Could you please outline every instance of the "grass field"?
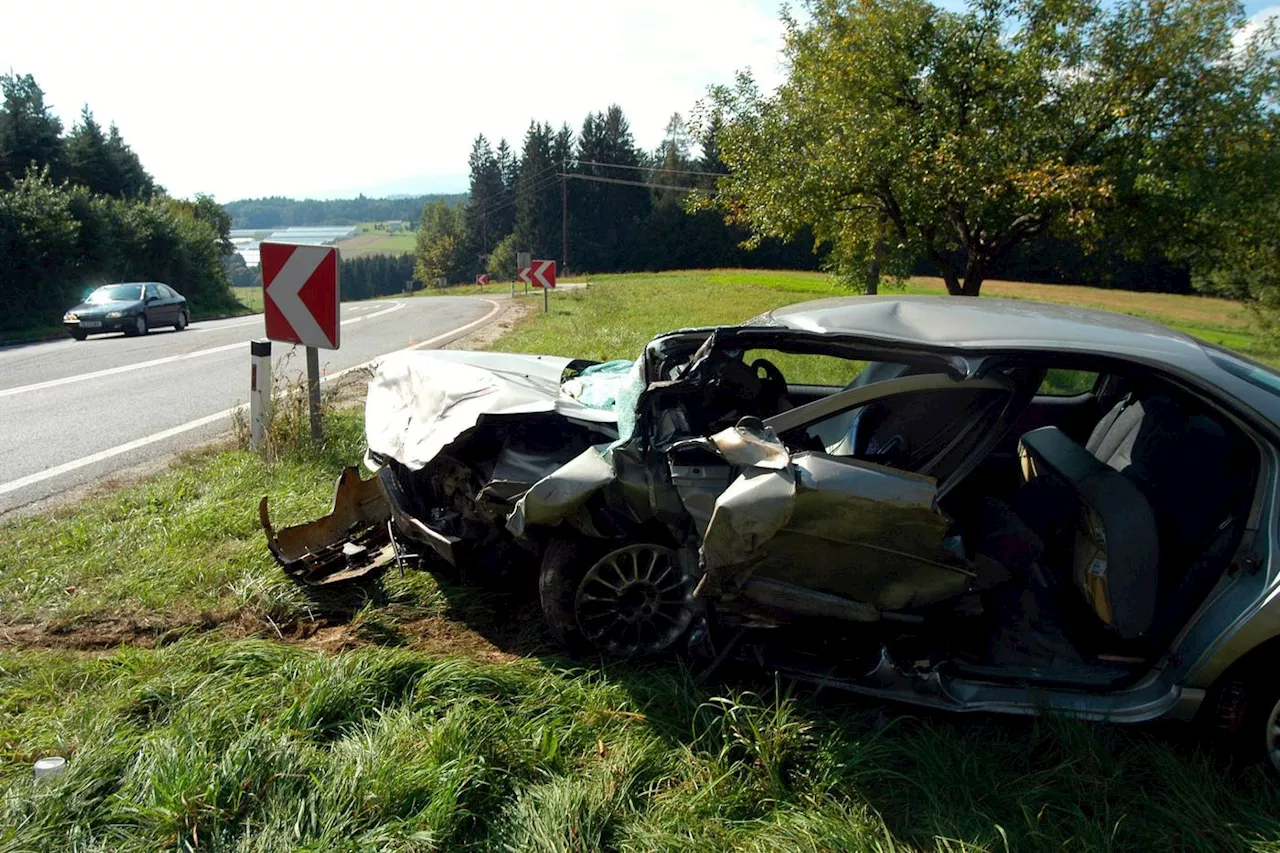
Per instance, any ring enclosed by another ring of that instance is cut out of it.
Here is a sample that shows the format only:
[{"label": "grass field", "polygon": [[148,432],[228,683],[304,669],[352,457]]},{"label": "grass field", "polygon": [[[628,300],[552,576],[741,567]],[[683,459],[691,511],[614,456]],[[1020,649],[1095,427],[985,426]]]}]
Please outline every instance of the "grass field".
[{"label": "grass field", "polygon": [[380,254],[397,255],[414,252],[416,235],[410,231],[394,232],[375,230],[372,223],[362,223],[358,232],[350,238],[336,244],[344,258],[352,258]]},{"label": "grass field", "polygon": [[236,299],[244,306],[248,309],[255,312],[261,312],[263,309],[263,291],[261,287],[232,287],[231,289]]},{"label": "grass field", "polygon": [[[1280,853],[1280,790],[1257,769],[1228,767],[1184,727],[1088,725],[1064,720],[942,716],[777,683],[749,673],[728,684],[699,685],[677,664],[630,665],[565,659],[552,650],[526,588],[502,594],[463,590],[422,572],[391,573],[370,601],[307,597],[285,581],[267,553],[257,522],[257,498],[267,494],[276,524],[294,524],[326,510],[337,470],[361,456],[362,413],[357,409],[328,414],[323,447],[287,443],[271,465],[247,452],[215,449],[188,457],[174,469],[43,517],[0,523],[0,850],[614,850],[898,851],[1254,850]],[[593,278],[591,290],[554,293],[550,316],[533,311],[493,348],[613,357],[634,355],[652,333],[679,326],[740,320],[783,302],[828,294],[821,276],[727,272]],[[1177,299],[1158,305],[1160,317],[1255,338],[1253,328],[1223,304]],[[69,772],[55,783],[33,786],[30,763],[46,753],[68,756]]]},{"label": "grass field", "polygon": [[[590,295],[582,291],[552,292],[552,314],[532,318],[505,338],[501,345],[515,350],[599,358],[633,357],[654,334],[679,327],[741,322],[777,306],[813,299],[854,294],[820,273],[719,270],[625,275],[590,276]],[[1268,361],[1276,356],[1245,308],[1231,301],[1195,296],[1138,293],[1082,287],[991,281],[984,285],[984,298],[994,297],[1037,300],[1126,313],[1161,322],[1185,332]],[[946,292],[939,279],[915,278],[905,284],[905,293],[940,294]]]}]

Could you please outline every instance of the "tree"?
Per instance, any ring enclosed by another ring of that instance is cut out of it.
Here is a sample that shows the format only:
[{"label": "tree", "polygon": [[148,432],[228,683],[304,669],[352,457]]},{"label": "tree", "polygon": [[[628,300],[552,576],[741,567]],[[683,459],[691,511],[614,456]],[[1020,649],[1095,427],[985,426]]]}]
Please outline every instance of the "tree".
[{"label": "tree", "polygon": [[117,187],[120,197],[129,198],[150,199],[154,194],[165,191],[156,186],[152,177],[143,167],[136,153],[124,141],[114,121],[110,126],[106,144],[107,154],[116,177]]},{"label": "tree", "polygon": [[61,178],[62,142],[61,135],[63,127],[44,102],[43,92],[30,74],[20,75],[11,72],[0,76],[0,93],[3,97],[3,108],[0,112],[0,177],[8,176],[8,180],[0,180],[0,187],[5,187],[20,180],[32,166],[39,170],[47,167],[54,179]]},{"label": "tree", "polygon": [[497,233],[491,243],[489,232],[489,218],[492,210],[503,202],[504,188],[501,170],[497,159],[487,139],[482,133],[476,139],[469,159],[470,173],[470,189],[468,202],[465,209],[465,251],[469,254],[487,254],[494,242],[502,236]]},{"label": "tree", "polygon": [[526,136],[520,162],[515,202],[515,232],[519,251],[531,251],[536,258],[558,257],[560,196],[559,180],[556,176],[561,166],[553,160],[553,132],[550,125],[532,122]]},{"label": "tree", "polygon": [[493,249],[488,256],[486,263],[486,269],[495,281],[513,281],[516,276],[517,251],[516,236],[512,233],[503,238]]},{"label": "tree", "polygon": [[495,240],[514,232],[516,213],[516,196],[519,179],[520,163],[519,158],[511,149],[505,138],[501,138],[495,152],[498,167],[502,176],[503,190],[500,202],[492,212],[492,228]]},{"label": "tree", "polygon": [[636,225],[648,215],[651,204],[648,188],[615,182],[644,182],[646,177],[644,167],[649,165],[636,145],[621,107],[615,104],[604,111],[587,115],[578,138],[578,151],[575,172],[584,177],[576,182],[574,201],[575,226],[570,240],[578,267],[603,271],[624,269],[640,265],[641,259],[636,257],[634,234]]},{"label": "tree", "polygon": [[82,108],[80,123],[74,127],[67,141],[67,159],[68,175],[71,182],[85,187],[94,193],[123,198],[118,162],[108,148],[108,140],[87,105]]},{"label": "tree", "polygon": [[[1275,226],[1280,220],[1280,188],[1272,181],[1258,181],[1255,176],[1280,174],[1280,148],[1272,144],[1259,144],[1234,161],[1241,173],[1237,180],[1228,182],[1234,193],[1219,192],[1202,210],[1210,226],[1200,229],[1215,235],[1217,240],[1200,240],[1193,264],[1194,284],[1201,290],[1241,301],[1257,313],[1264,329],[1274,338],[1280,338],[1280,237]],[[1280,138],[1280,116],[1273,116],[1271,138]]]},{"label": "tree", "polygon": [[762,96],[748,74],[734,86],[713,89],[709,109],[722,112],[728,124],[719,135],[720,155],[731,173],[718,181],[717,204],[731,221],[747,225],[755,236],[793,237],[807,224],[845,271],[877,261],[904,263],[922,255],[938,268],[951,294],[976,296],[992,267],[1023,241],[1049,231],[1089,241],[1108,229],[1134,247],[1165,239],[1174,252],[1197,221],[1195,201],[1213,193],[1242,139],[1257,135],[1277,92],[1274,42],[1241,51],[1232,42],[1246,22],[1234,0],[1127,0],[1105,5],[1097,0],[973,0],[965,13],[946,12],[923,0],[809,0],[805,23],[786,18],[788,78],[775,95]]},{"label": "tree", "polygon": [[424,207],[419,224],[415,246],[415,261],[414,278],[428,286],[435,286],[440,278],[447,277],[456,272],[459,261],[458,251],[462,228],[461,217],[456,209],[440,200]]}]

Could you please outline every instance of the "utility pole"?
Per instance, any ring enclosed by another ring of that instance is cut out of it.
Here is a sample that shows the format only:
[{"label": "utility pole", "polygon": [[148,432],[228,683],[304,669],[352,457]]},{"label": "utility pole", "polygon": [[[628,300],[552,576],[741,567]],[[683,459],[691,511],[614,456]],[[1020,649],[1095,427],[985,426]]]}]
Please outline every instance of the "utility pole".
[{"label": "utility pole", "polygon": [[562,253],[561,264],[564,276],[568,276],[567,247],[567,164],[561,163],[564,170],[562,174]]}]

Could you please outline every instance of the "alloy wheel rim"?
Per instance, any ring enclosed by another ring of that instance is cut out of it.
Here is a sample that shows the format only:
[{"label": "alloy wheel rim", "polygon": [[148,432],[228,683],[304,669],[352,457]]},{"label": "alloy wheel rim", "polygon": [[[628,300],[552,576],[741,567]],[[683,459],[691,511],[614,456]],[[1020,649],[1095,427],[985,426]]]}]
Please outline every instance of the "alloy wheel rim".
[{"label": "alloy wheel rim", "polygon": [[139,334],[145,333],[146,329],[146,319],[142,316],[140,314],[136,321],[135,325],[137,330]]},{"label": "alloy wheel rim", "polygon": [[1266,732],[1266,746],[1268,758],[1275,771],[1280,772],[1280,700],[1277,700],[1271,710],[1267,721]]},{"label": "alloy wheel rim", "polygon": [[584,635],[597,648],[611,655],[629,657],[658,653],[664,650],[688,628],[693,616],[692,580],[680,565],[675,550],[648,543],[623,547],[604,556],[588,571],[579,585],[575,599],[575,616]]}]

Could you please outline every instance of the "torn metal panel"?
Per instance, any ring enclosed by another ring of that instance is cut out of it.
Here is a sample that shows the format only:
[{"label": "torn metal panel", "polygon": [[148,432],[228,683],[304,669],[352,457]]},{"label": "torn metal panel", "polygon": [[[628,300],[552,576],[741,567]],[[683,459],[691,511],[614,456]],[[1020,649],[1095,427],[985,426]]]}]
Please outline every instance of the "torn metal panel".
[{"label": "torn metal panel", "polygon": [[390,508],[376,479],[361,480],[357,469],[352,466],[344,469],[336,484],[332,511],[328,514],[311,522],[275,530],[271,524],[267,497],[262,498],[259,505],[259,517],[271,552],[287,573],[297,581],[310,585],[324,585],[357,579],[376,573],[395,560],[397,553],[389,531]]},{"label": "torn metal panel", "polygon": [[679,442],[668,449],[667,456],[668,475],[685,511],[693,521],[699,536],[704,538],[718,498],[728,487],[734,478],[734,472],[731,466],[724,461],[715,445],[708,439],[699,438]]},{"label": "torn metal panel", "polygon": [[381,361],[370,384],[366,401],[366,430],[370,467],[377,468],[377,457],[394,459],[410,470],[419,470],[466,431],[475,426],[483,417],[553,412],[580,423],[615,424],[614,411],[585,405],[562,394],[561,379],[565,369],[576,363],[572,359],[543,356],[447,351],[414,351],[393,354]]},{"label": "torn metal panel", "polygon": [[702,552],[704,567],[712,584],[723,580],[722,572],[727,567],[744,564],[758,556],[759,549],[790,522],[795,501],[796,481],[793,471],[788,469],[750,469],[738,477],[718,498],[703,541]]},{"label": "torn metal panel", "polygon": [[973,578],[968,564],[958,560],[942,546],[949,522],[934,508],[936,485],[933,479],[869,463],[817,453],[800,453],[793,458],[799,484],[790,522],[774,541],[765,560],[756,566],[755,576],[803,584],[814,589],[873,604],[880,610],[893,611],[929,605],[964,593]]},{"label": "torn metal panel", "polygon": [[598,448],[592,446],[548,476],[540,480],[520,498],[507,520],[507,530],[518,539],[530,525],[555,525],[581,507],[588,497],[615,479],[614,467]]},{"label": "torn metal panel", "polygon": [[708,575],[707,591],[734,589],[764,579],[868,604],[878,610],[899,610],[931,604],[963,593],[973,577],[966,564],[961,566],[941,547],[948,523],[933,507],[934,480],[864,462],[808,452],[795,455],[787,470],[748,469],[718,498],[701,550]]}]

